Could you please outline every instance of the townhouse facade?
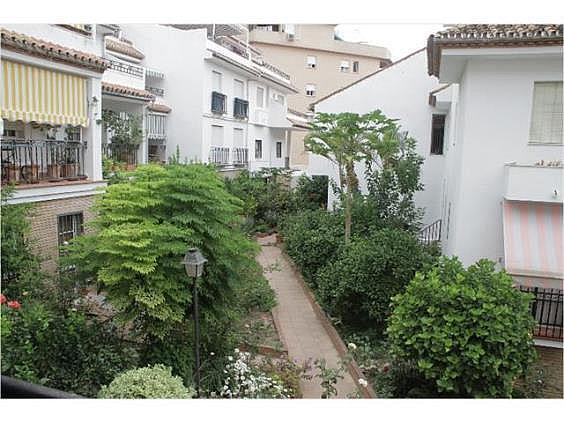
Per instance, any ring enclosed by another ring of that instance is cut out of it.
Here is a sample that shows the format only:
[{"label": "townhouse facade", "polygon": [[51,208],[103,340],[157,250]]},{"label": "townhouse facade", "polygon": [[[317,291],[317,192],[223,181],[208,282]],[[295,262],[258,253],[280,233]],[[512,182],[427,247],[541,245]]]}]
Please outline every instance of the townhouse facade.
[{"label": "townhouse facade", "polygon": [[[535,332],[535,342],[544,360],[554,365],[552,385],[561,394],[562,384],[563,312],[563,205],[562,194],[564,171],[562,159],[564,151],[562,128],[563,31],[561,25],[458,25],[430,36],[427,46],[362,80],[330,95],[313,105],[316,111],[365,113],[376,109],[393,118],[418,141],[418,153],[424,158],[421,178],[425,188],[416,195],[416,204],[424,209],[422,241],[440,241],[443,254],[458,257],[467,266],[482,258],[489,258],[511,275],[517,288],[534,294],[532,312],[538,323]],[[334,179],[338,177],[332,165],[322,157],[311,156],[309,174],[327,174]],[[366,191],[363,163],[357,165],[361,190]]]},{"label": "townhouse facade", "polygon": [[[335,35],[335,24],[258,24],[250,26],[249,43],[261,51],[265,59],[282,68],[291,75],[291,81],[298,91],[289,101],[289,107],[292,113],[302,117],[311,115],[309,108],[310,103],[391,63],[389,50],[383,47],[343,41]],[[298,124],[291,136],[290,161],[292,168],[306,170],[309,157],[304,148],[303,140],[307,132]]]},{"label": "townhouse facade", "polygon": [[244,42],[246,27],[239,25],[122,25],[123,29],[147,55],[145,62],[149,67],[157,67],[166,74],[162,87],[166,93],[166,102],[173,109],[167,120],[167,132],[166,145],[168,155],[179,153],[181,160],[215,163],[224,172],[231,173],[245,167],[252,171],[272,167],[284,167],[288,165],[288,145],[292,124],[287,118],[289,97],[297,92],[292,85],[289,75],[263,60],[261,52]]}]

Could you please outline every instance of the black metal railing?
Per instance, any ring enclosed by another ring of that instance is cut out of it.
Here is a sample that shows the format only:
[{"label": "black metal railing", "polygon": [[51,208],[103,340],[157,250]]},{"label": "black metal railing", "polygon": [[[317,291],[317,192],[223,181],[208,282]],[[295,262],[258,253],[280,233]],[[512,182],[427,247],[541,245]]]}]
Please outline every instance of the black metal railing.
[{"label": "black metal railing", "polygon": [[437,243],[441,241],[442,220],[440,218],[434,222],[421,229],[418,236],[419,241],[425,245],[429,245],[433,243]]},{"label": "black metal railing", "polygon": [[531,302],[531,312],[537,323],[537,325],[534,331],[534,335],[539,337],[563,340],[563,296],[564,292],[562,289],[525,286],[518,287],[521,291],[533,294],[534,298]]},{"label": "black metal railing", "polygon": [[244,165],[248,164],[248,148],[244,147],[234,147],[233,150],[232,161],[234,165]]},{"label": "black metal railing", "polygon": [[248,118],[248,110],[249,102],[246,100],[239,98],[234,98],[234,105],[233,116],[236,118],[241,118],[245,119]]},{"label": "black metal railing", "polygon": [[1,397],[7,399],[26,398],[31,399],[40,398],[63,399],[79,399],[84,397],[76,394],[63,391],[35,384],[25,381],[7,376],[1,375]]},{"label": "black metal railing", "polygon": [[85,179],[84,155],[86,147],[86,143],[82,141],[42,140],[7,139],[1,137],[1,162],[2,184],[12,183],[17,184],[29,184],[44,181],[55,181]]},{"label": "black metal railing", "polygon": [[214,164],[223,165],[229,164],[229,159],[230,159],[229,155],[230,151],[229,147],[222,147],[212,146],[210,149],[210,155],[209,162]]},{"label": "black metal railing", "polygon": [[102,147],[103,156],[118,162],[121,162],[126,164],[129,169],[134,168],[137,164],[137,156],[139,145],[110,143],[108,144],[104,144]]},{"label": "black metal railing", "polygon": [[226,113],[226,95],[223,94],[215,91],[212,91],[211,106],[211,111],[215,113],[222,113],[220,114]]},{"label": "black metal railing", "polygon": [[142,67],[137,66],[113,60],[109,60],[110,64],[109,68],[117,71],[123,73],[131,75],[142,79],[144,75],[144,71]]},{"label": "black metal railing", "polygon": [[145,86],[146,90],[157,96],[164,97],[164,90],[165,89],[156,87],[150,86]]}]

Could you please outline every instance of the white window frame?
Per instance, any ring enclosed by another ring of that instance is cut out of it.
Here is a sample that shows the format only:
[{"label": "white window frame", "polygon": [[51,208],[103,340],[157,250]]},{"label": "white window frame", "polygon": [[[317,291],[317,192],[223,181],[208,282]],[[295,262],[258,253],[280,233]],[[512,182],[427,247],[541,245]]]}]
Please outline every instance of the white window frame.
[{"label": "white window frame", "polygon": [[315,97],[316,95],[316,85],[314,84],[309,83],[305,85],[305,95],[309,97]]},{"label": "white window frame", "polygon": [[308,55],[306,59],[306,64],[307,68],[312,69],[316,69],[317,65],[317,63],[316,56],[314,56]]},{"label": "white window frame", "polygon": [[[563,122],[562,98],[563,92],[563,85],[562,81],[534,81],[533,92],[533,96],[531,106],[531,116],[529,134],[529,144],[536,145],[564,145],[562,128]],[[554,86],[554,93],[548,95],[553,97],[552,104],[545,102],[542,104],[543,99],[539,98],[541,94],[539,90],[543,86],[550,86]],[[544,128],[544,126],[551,126],[547,133]]]},{"label": "white window frame", "polygon": [[[233,83],[234,91],[234,96],[235,98],[239,98],[245,100],[246,100],[245,91],[245,85],[244,81],[240,80],[235,78]],[[238,84],[240,84],[241,90],[241,96],[239,96],[237,92],[238,90]]]},{"label": "white window frame", "polygon": [[[68,244],[68,240],[73,239],[84,233],[84,214],[81,210],[80,212],[76,212],[63,214],[57,216],[57,234],[58,244],[59,248],[60,248]],[[62,225],[70,225],[70,228],[68,227],[63,228]],[[72,235],[69,238],[68,235]]]},{"label": "white window frame", "polygon": [[[266,107],[266,98],[265,100],[266,94],[266,90],[265,88],[261,86],[257,86],[256,89],[256,104],[257,108],[261,108],[261,109]],[[262,96],[259,97],[259,93],[262,89]],[[259,103],[259,98],[261,99],[260,104]]]}]

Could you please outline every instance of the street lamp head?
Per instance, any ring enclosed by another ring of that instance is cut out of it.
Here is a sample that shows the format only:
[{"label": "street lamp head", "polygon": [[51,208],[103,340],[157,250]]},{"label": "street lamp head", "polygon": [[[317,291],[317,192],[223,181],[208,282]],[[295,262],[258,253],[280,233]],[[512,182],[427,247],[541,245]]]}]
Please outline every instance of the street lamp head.
[{"label": "street lamp head", "polygon": [[191,277],[199,277],[203,274],[204,265],[207,261],[201,253],[199,249],[195,248],[190,248],[186,254],[181,264],[184,264],[187,275]]}]

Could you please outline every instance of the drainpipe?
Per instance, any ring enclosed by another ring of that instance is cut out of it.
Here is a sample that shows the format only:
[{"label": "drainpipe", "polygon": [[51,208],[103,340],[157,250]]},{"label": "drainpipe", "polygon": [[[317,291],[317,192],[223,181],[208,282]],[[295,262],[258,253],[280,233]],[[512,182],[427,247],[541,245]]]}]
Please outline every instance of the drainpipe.
[{"label": "drainpipe", "polygon": [[[250,107],[249,108],[249,112],[248,110],[249,115],[247,119],[246,142],[246,146],[248,154],[248,165],[247,165],[250,171],[251,165],[250,167],[251,157],[251,152],[249,144],[250,128]],[[250,91],[249,88],[250,83],[250,79],[246,79],[246,94],[247,100],[250,106]]]}]

